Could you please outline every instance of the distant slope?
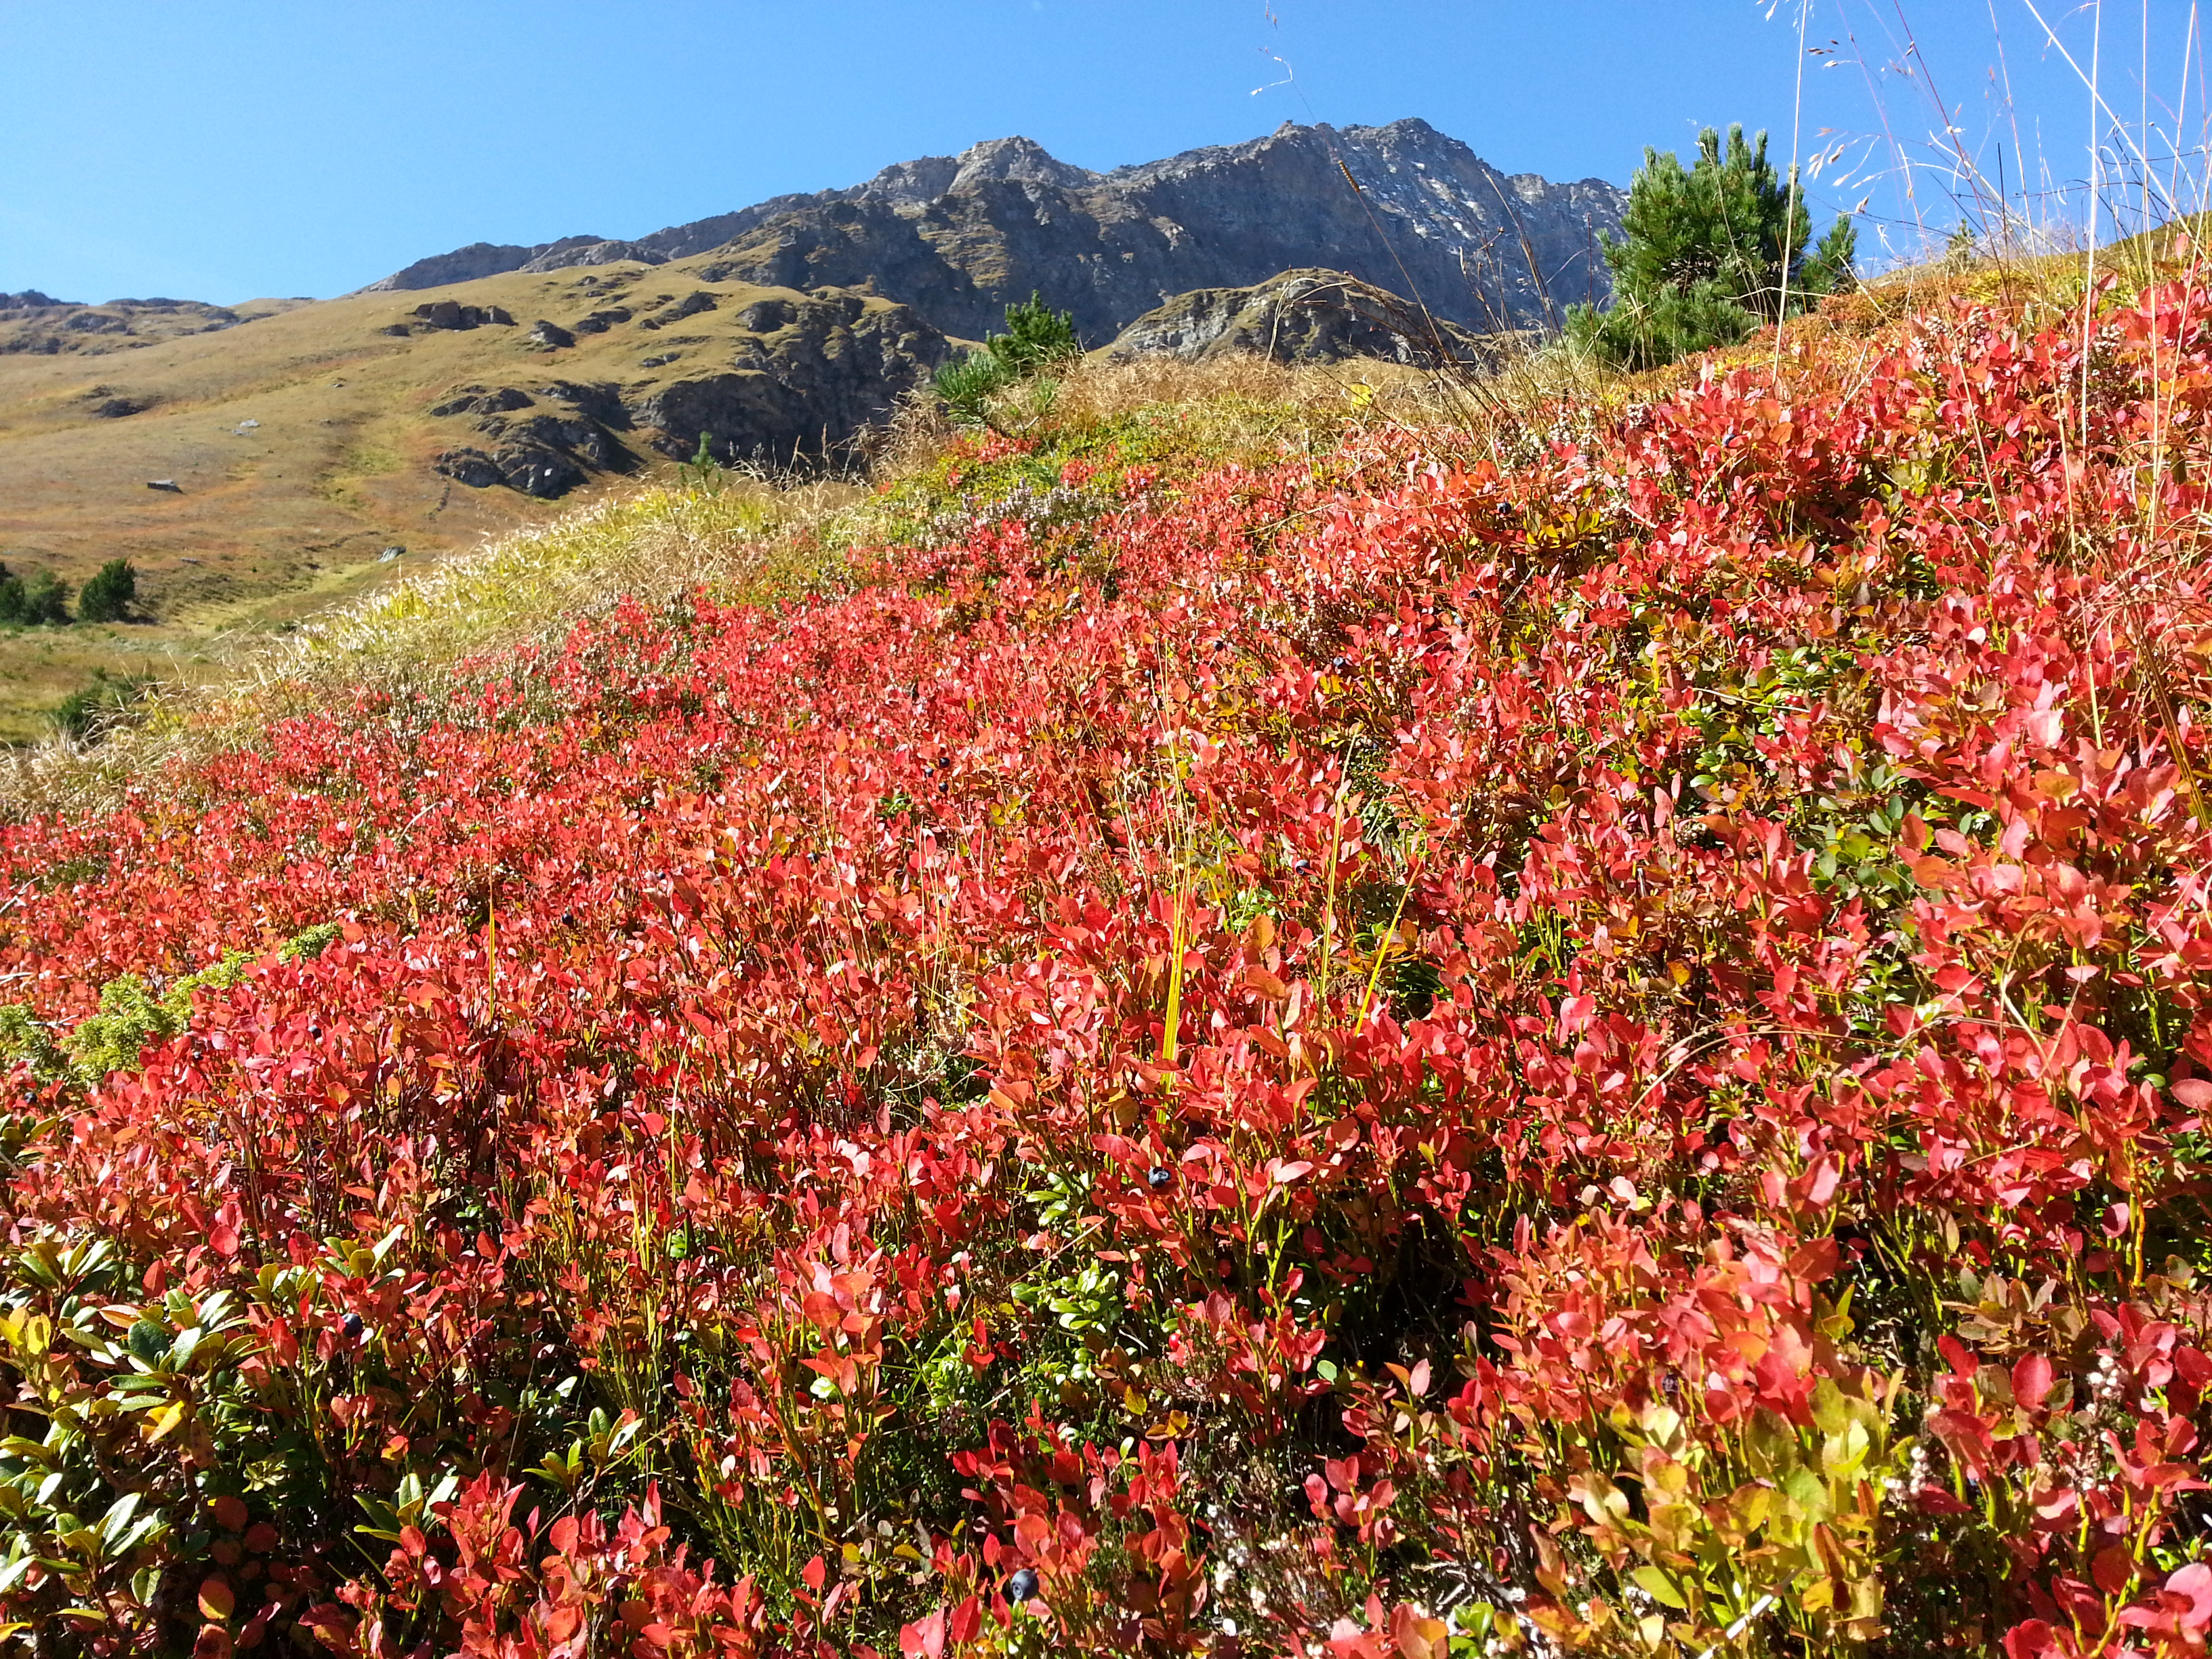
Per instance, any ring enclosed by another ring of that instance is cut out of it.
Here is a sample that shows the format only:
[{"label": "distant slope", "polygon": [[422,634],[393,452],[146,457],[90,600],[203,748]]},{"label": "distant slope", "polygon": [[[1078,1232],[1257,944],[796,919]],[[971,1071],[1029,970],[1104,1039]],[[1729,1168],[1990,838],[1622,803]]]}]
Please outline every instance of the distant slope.
[{"label": "distant slope", "polygon": [[0,355],[98,355],[145,346],[185,335],[216,332],[313,302],[306,299],[263,299],[229,307],[163,298],[120,299],[95,305],[58,300],[35,290],[14,295],[0,294]]},{"label": "distant slope", "polygon": [[183,334],[124,355],[0,355],[0,558],[52,565],[73,576],[119,550],[146,565],[153,605],[165,613],[283,585],[301,572],[395,544],[430,551],[527,520],[534,505],[596,477],[691,454],[703,432],[722,459],[817,453],[878,416],[951,348],[908,310],[872,295],[772,289],[678,265],[487,277],[425,303],[414,295],[371,294],[296,309],[217,334]]},{"label": "distant slope", "polygon": [[579,235],[529,247],[478,245],[418,262],[374,286],[409,291],[512,270],[547,270],[623,260],[660,262],[716,252],[728,276],[791,287],[873,285],[949,334],[976,336],[997,323],[1006,304],[1038,291],[1054,307],[1072,311],[1088,343],[1098,345],[1168,298],[1195,289],[1252,286],[1288,269],[1328,266],[1397,293],[1412,286],[1439,317],[1480,329],[1541,323],[1568,303],[1607,295],[1598,235],[1618,228],[1626,194],[1601,179],[1557,185],[1532,174],[1507,176],[1424,121],[1412,118],[1378,127],[1285,126],[1266,137],[1098,174],[1065,164],[1018,137],[979,144],[961,155],[902,162],[856,187],[789,197],[622,242]]},{"label": "distant slope", "polygon": [[315,304],[204,332],[206,315],[161,313],[196,330],[155,338],[86,330],[60,337],[107,349],[5,351],[6,331],[48,325],[0,312],[0,560],[18,573],[46,567],[76,585],[109,557],[134,561],[149,623],[120,629],[0,629],[0,740],[34,734],[34,716],[99,668],[138,672],[228,629],[276,626],[447,551],[557,514],[551,498],[693,454],[702,434],[720,459],[804,456],[846,441],[952,349],[941,335],[890,301],[828,290],[808,294],[712,278],[683,264],[498,276],[424,296],[386,292]]}]

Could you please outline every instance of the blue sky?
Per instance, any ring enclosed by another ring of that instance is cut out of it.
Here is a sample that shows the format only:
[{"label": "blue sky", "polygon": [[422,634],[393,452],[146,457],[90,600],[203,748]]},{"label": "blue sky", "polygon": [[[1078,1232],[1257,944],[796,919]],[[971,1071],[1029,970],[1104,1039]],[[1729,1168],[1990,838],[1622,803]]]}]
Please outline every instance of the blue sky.
[{"label": "blue sky", "polygon": [[[1018,131],[1066,160],[1098,168],[1259,135],[1286,119],[1350,125],[1420,115],[1506,170],[1627,181],[1646,143],[1686,149],[1700,124],[1765,125],[1786,158],[1792,129],[1798,0],[0,0],[0,290],[33,287],[80,301],[159,294],[217,301],[343,292],[418,257],[477,240],[531,243],[577,232],[631,236],[787,191],[854,183],[888,162]],[[1971,155],[2056,185],[2087,173],[2088,97],[2021,0],[1808,0],[1809,58],[1800,128],[1807,156],[1839,140],[1858,143],[1813,190],[1816,202],[1869,207],[1861,249],[1879,254],[1880,231],[1917,216],[1898,186],[1897,157],[1933,161],[1940,92]],[[2181,92],[2188,0],[2104,0],[2100,44],[2092,5],[2037,0],[2084,70],[2098,48],[2100,87],[2116,119],[2139,121],[2146,24],[2155,123]],[[1937,171],[1918,175],[1917,217],[1940,225],[1954,216]],[[2203,143],[2202,92],[2193,64],[2185,125]],[[1920,43],[1907,76],[1899,9]],[[1829,180],[1865,156],[1840,191]]]}]

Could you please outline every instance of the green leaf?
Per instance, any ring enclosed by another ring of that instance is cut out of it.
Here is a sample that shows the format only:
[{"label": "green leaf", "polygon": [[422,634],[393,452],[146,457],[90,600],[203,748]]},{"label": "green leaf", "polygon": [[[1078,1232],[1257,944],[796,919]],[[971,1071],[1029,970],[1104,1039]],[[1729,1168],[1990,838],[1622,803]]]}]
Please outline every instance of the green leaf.
[{"label": "green leaf", "polygon": [[1631,1575],[1633,1581],[1662,1604],[1677,1610],[1686,1611],[1689,1604],[1669,1577],[1657,1567],[1647,1565],[1636,1569]]}]

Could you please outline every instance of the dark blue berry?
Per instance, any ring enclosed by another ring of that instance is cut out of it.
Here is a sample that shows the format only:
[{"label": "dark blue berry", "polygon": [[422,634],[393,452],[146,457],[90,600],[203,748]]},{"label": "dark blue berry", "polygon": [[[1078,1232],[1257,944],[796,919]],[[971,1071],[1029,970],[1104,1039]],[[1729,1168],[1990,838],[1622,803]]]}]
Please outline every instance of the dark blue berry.
[{"label": "dark blue berry", "polygon": [[359,1340],[365,1328],[361,1316],[356,1313],[349,1313],[344,1318],[343,1328],[348,1340]]},{"label": "dark blue berry", "polygon": [[1164,1167],[1155,1167],[1149,1170],[1146,1177],[1149,1187],[1155,1191],[1164,1190],[1171,1185],[1174,1178],[1170,1170]]},{"label": "dark blue berry", "polygon": [[1030,1568],[1024,1567],[1015,1571],[1007,1581],[1006,1589],[1010,1601],[1018,1604],[1024,1603],[1035,1598],[1038,1590],[1039,1582],[1036,1573]]}]

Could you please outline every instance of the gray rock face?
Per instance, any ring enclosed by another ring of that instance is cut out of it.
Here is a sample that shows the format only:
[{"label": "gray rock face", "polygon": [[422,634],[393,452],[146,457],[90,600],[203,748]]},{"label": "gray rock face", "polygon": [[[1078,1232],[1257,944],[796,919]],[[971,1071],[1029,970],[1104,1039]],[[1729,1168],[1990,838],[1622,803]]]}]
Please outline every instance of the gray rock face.
[{"label": "gray rock face", "polygon": [[[745,331],[713,354],[700,352],[698,372],[644,386],[557,380],[530,388],[470,385],[453,388],[429,412],[439,419],[474,419],[467,440],[445,450],[435,465],[440,473],[471,488],[508,487],[540,498],[557,497],[596,476],[631,472],[651,452],[684,461],[696,454],[702,437],[710,453],[727,464],[753,459],[790,465],[834,459],[952,353],[948,341],[906,308],[835,289],[757,301],[736,315]],[[690,317],[720,308],[713,295],[696,292],[669,307]],[[601,332],[645,327],[626,310],[595,313]],[[672,352],[653,364],[660,368],[684,354]]]},{"label": "gray rock face", "polygon": [[477,280],[516,270],[544,256],[603,244],[604,239],[588,236],[574,236],[534,246],[474,243],[447,253],[422,259],[364,289],[363,292],[416,290]]},{"label": "gray rock face", "polygon": [[773,200],[619,244],[579,237],[529,250],[466,249],[410,267],[378,286],[421,287],[491,252],[538,270],[602,260],[611,246],[629,259],[672,259],[726,252],[707,281],[745,280],[799,289],[862,286],[907,304],[936,329],[975,338],[1001,324],[1005,306],[1037,292],[1094,343],[1108,339],[1171,295],[1198,289],[1249,287],[1287,270],[1328,267],[1394,293],[1413,288],[1437,317],[1483,331],[1543,323],[1571,301],[1603,299],[1608,288],[1597,238],[1618,229],[1626,193],[1601,179],[1561,184],[1501,172],[1417,118],[1377,127],[1284,126],[1267,137],[1097,174],[1057,161],[1026,138],[994,139],[962,155],[899,163],[859,186]]},{"label": "gray rock face", "polygon": [[641,244],[617,240],[608,240],[564,248],[556,245],[517,268],[525,273],[538,273],[579,266],[592,266],[636,262],[655,265],[667,262],[667,255]]},{"label": "gray rock face", "polygon": [[1480,362],[1490,354],[1486,342],[1451,323],[1431,319],[1395,295],[1338,271],[1312,270],[1285,272],[1266,283],[1246,288],[1204,289],[1177,296],[1129,325],[1114,341],[1110,355],[1117,360],[1158,353],[1196,361],[1233,353],[1257,353],[1289,364],[1373,358],[1433,368],[1444,362]]},{"label": "gray rock face", "polygon": [[952,354],[946,339],[904,307],[866,307],[857,295],[817,294],[802,301],[763,303],[748,310],[762,313],[724,371],[685,379],[654,391],[628,409],[633,424],[654,430],[653,447],[672,459],[689,459],[704,435],[709,452],[722,462],[819,460],[837,454]]},{"label": "gray rock face", "polygon": [[514,319],[503,307],[464,305],[449,300],[417,305],[414,313],[429,328],[458,331],[488,325],[513,326]]}]

